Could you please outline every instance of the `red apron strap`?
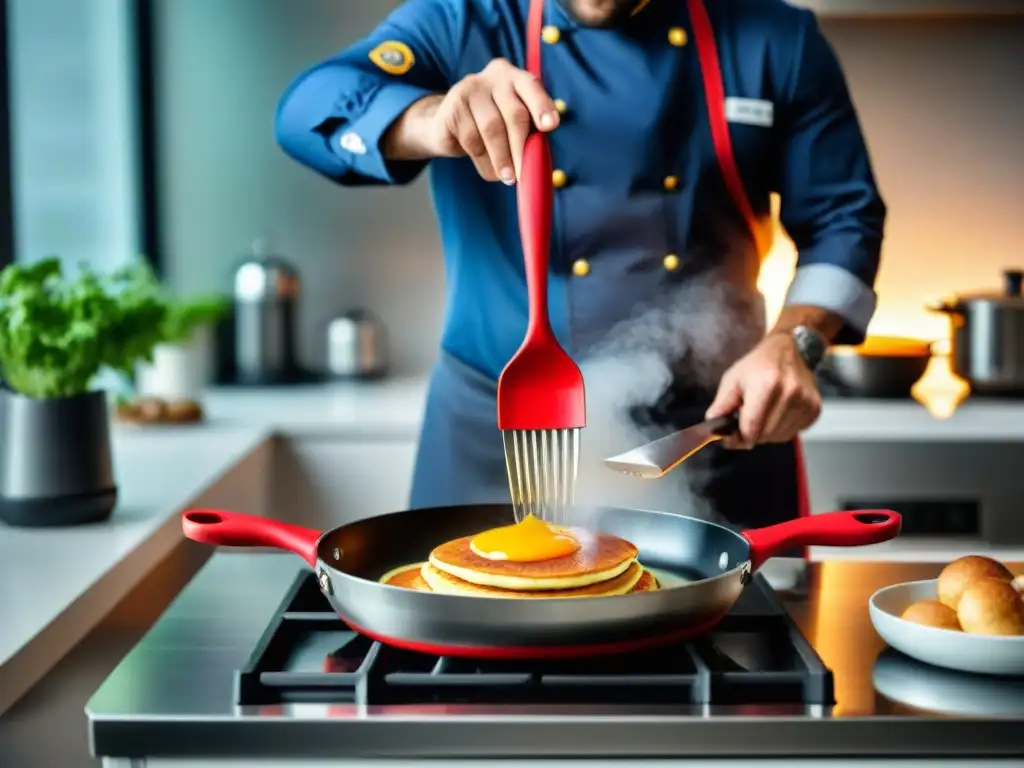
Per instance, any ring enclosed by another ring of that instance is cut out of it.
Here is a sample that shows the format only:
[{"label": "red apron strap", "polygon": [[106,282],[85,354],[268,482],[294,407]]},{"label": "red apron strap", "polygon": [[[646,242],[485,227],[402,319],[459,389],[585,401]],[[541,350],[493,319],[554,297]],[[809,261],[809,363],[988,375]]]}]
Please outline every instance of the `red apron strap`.
[{"label": "red apron strap", "polygon": [[688,0],[688,6],[703,82],[711,132],[718,163],[729,193],[753,236],[760,247],[759,227],[743,183],[735,159],[725,109],[725,97],[720,62],[713,30],[703,0]]},{"label": "red apron strap", "polygon": [[531,0],[528,13],[526,43],[526,70],[541,80],[541,43],[545,0]]},{"label": "red apron strap", "polygon": [[[735,158],[725,111],[725,95],[719,58],[713,29],[703,0],[687,0],[703,82],[711,132],[718,163],[729,193],[744,219],[759,250],[766,250],[760,227],[743,184]],[[807,517],[810,513],[810,497],[801,442],[798,437],[793,444],[795,455],[797,495],[796,504],[798,517]],[[805,547],[804,556],[808,555]]]}]

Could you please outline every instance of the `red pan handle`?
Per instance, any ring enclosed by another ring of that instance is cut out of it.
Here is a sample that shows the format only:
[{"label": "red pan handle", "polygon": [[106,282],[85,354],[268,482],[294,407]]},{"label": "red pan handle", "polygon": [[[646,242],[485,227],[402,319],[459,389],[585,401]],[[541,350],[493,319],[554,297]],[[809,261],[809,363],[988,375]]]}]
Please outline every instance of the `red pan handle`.
[{"label": "red pan handle", "polygon": [[750,545],[752,568],[756,570],[766,561],[788,549],[810,546],[854,547],[880,543],[895,538],[901,530],[901,516],[894,511],[880,509],[831,512],[811,515],[764,528],[741,532]]},{"label": "red pan handle", "polygon": [[271,547],[292,552],[300,556],[311,566],[315,566],[317,561],[317,543],[322,535],[320,531],[251,515],[211,509],[193,509],[182,513],[182,528],[186,537],[197,542],[218,546],[251,547]]}]

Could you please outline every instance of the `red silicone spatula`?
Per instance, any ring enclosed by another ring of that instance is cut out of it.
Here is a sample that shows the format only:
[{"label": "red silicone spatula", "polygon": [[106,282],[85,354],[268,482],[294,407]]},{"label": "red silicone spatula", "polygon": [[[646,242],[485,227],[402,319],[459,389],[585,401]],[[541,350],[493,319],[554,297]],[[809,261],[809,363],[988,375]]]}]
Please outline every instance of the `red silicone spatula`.
[{"label": "red silicone spatula", "polygon": [[502,430],[511,492],[518,520],[529,513],[549,522],[565,523],[572,504],[578,465],[579,434],[586,421],[584,381],[580,369],[558,342],[551,328],[548,311],[548,272],[553,200],[551,159],[546,136],[534,132],[527,138],[518,183],[518,205],[529,305],[528,327],[524,341],[499,378],[497,393],[498,427]]}]

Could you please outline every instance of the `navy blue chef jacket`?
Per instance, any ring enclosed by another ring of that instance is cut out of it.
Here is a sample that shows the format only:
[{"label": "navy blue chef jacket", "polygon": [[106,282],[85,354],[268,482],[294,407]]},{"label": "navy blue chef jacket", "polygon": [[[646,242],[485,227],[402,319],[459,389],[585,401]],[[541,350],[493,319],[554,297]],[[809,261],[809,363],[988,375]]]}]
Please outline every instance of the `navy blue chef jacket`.
[{"label": "navy blue chef jacket", "polygon": [[[563,116],[549,139],[554,163],[554,226],[550,273],[550,313],[556,334],[569,352],[581,359],[638,306],[652,305],[718,269],[723,280],[755,294],[757,255],[751,233],[726,188],[714,148],[687,4],[681,0],[651,0],[613,29],[583,27],[555,0],[547,0],[541,77]],[[787,303],[825,307],[847,320],[838,342],[857,343],[872,316],[885,212],[840,65],[811,13],[778,0],[705,0],[717,45],[734,157],[756,217],[769,217],[771,191],[781,194],[781,221],[800,252]],[[468,158],[431,160],[429,175],[445,255],[448,303],[440,361],[433,374],[413,486],[413,507],[508,500],[508,490],[494,404],[495,380],[522,340],[527,320],[527,300],[514,188],[480,179]],[[528,0],[407,0],[361,41],[299,75],[281,99],[276,120],[277,139],[289,156],[342,185],[405,184],[416,178],[428,163],[386,160],[379,149],[383,133],[408,106],[428,94],[441,92],[500,56],[523,68]],[[704,489],[724,516],[738,523],[762,524],[794,515],[796,487],[792,446],[762,446],[748,452],[709,450],[696,456],[712,466]],[[652,429],[676,427],[699,420],[714,391],[687,381],[685,360],[673,385],[655,407],[636,411],[638,422]]]}]

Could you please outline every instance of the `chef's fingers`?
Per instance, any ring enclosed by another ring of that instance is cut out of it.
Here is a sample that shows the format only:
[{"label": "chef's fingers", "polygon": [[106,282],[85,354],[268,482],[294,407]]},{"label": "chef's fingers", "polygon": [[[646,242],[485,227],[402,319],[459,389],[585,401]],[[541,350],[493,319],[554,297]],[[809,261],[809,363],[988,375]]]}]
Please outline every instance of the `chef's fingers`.
[{"label": "chef's fingers", "polygon": [[[742,388],[738,380],[728,372],[720,383],[715,399],[704,415],[709,420],[735,412],[740,408],[743,402]],[[741,428],[740,434],[727,436],[721,441],[726,448],[736,449],[746,447]]]},{"label": "chef's fingers", "polygon": [[745,447],[751,447],[761,441],[767,423],[781,396],[781,386],[777,378],[754,379],[744,385],[742,397],[743,401],[739,419],[740,431]]},{"label": "chef's fingers", "polygon": [[497,180],[498,176],[490,162],[486,143],[481,135],[474,116],[472,102],[484,99],[490,101],[489,91],[482,89],[466,89],[461,92],[457,101],[452,107],[448,118],[449,130],[456,138],[463,150],[472,160],[479,174],[487,180]]},{"label": "chef's fingers", "polygon": [[509,184],[514,183],[515,175],[512,153],[509,143],[509,138],[504,115],[490,92],[481,92],[470,100],[470,108],[479,133],[484,144],[491,168],[502,182]]},{"label": "chef's fingers", "polygon": [[[527,137],[532,127],[532,115],[518,93],[510,83],[496,88],[493,94],[494,101],[501,113],[507,135],[507,143],[511,153],[511,169],[513,173],[512,181],[518,179],[520,174],[523,151]],[[510,183],[503,174],[502,180]]]},{"label": "chef's fingers", "polygon": [[775,421],[770,420],[762,436],[762,441],[781,443],[788,442],[816,421],[820,413],[820,396],[815,388],[800,383],[784,384],[781,398],[775,410]]},{"label": "chef's fingers", "polygon": [[511,81],[523,104],[527,107],[538,130],[545,132],[553,130],[559,125],[559,114],[553,101],[538,78],[523,70],[517,70]]},{"label": "chef's fingers", "polygon": [[721,381],[715,397],[713,401],[706,411],[705,418],[709,420],[732,413],[738,409],[743,402],[742,389],[739,380],[728,371]]},{"label": "chef's fingers", "polygon": [[773,387],[777,392],[775,398],[765,414],[763,423],[758,438],[758,442],[775,442],[782,439],[781,436],[788,426],[788,422],[793,421],[797,414],[796,409],[800,408],[797,398],[799,394],[788,381],[779,380]]}]

